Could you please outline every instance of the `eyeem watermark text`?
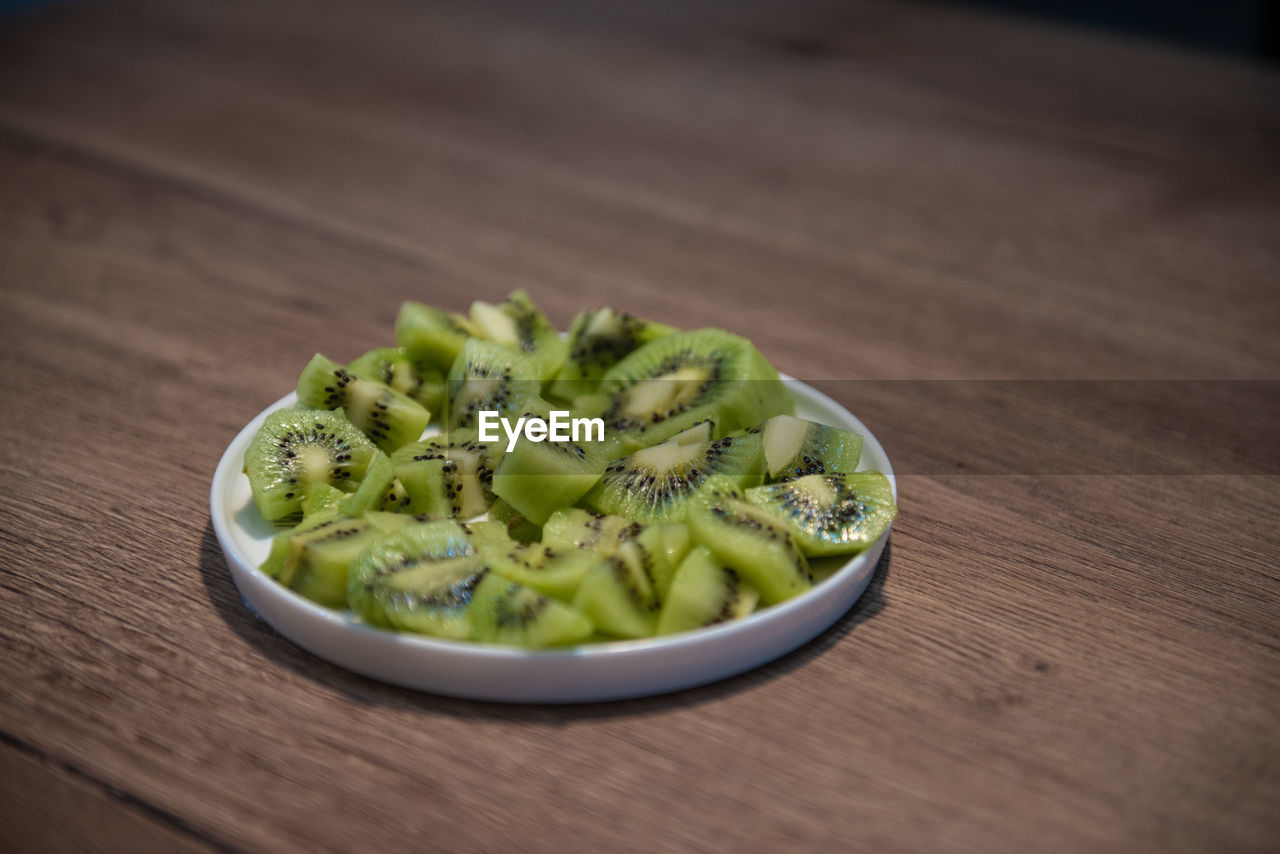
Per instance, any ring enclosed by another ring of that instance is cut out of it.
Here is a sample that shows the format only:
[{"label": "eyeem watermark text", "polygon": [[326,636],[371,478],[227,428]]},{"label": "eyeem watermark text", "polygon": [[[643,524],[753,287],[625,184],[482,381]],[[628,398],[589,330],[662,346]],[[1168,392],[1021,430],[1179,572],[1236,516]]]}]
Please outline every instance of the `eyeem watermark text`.
[{"label": "eyeem watermark text", "polygon": [[556,443],[604,441],[604,423],[602,418],[570,418],[571,412],[563,410],[550,411],[550,420],[528,415],[518,417],[513,426],[509,418],[499,416],[497,411],[484,410],[479,413],[479,440],[483,442],[499,442],[498,428],[501,427],[508,440],[507,451],[512,451],[522,433],[527,440],[533,442],[551,441]]}]

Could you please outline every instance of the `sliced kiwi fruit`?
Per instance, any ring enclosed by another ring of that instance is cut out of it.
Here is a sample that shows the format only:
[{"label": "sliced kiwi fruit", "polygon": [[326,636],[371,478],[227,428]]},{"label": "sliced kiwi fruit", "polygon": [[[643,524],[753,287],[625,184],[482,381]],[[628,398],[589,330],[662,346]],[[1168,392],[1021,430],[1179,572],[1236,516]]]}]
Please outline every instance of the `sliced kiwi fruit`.
[{"label": "sliced kiwi fruit", "polygon": [[458,523],[460,527],[482,554],[486,554],[486,549],[505,549],[518,542],[510,536],[505,523],[491,519],[475,520]]},{"label": "sliced kiwi fruit", "polygon": [[[321,483],[313,484],[307,492],[301,507],[304,520],[320,511],[330,509],[342,509],[345,501],[361,491],[369,480],[369,471],[366,469],[366,476],[360,481],[355,493],[344,492],[328,483]],[[368,468],[372,469],[381,453],[379,450]]]},{"label": "sliced kiwi fruit", "polygon": [[559,399],[569,401],[579,396],[595,392],[606,370],[645,343],[676,331],[673,327],[649,322],[610,308],[602,308],[580,312],[571,324],[568,341],[568,357],[549,389],[549,393]]},{"label": "sliced kiwi fruit", "polygon": [[379,451],[371,462],[364,477],[355,492],[341,497],[335,506],[348,516],[357,517],[370,510],[375,511],[408,512],[411,502],[409,495],[396,477],[394,468],[389,456]]},{"label": "sliced kiwi fruit", "polygon": [[423,366],[413,360],[403,346],[372,349],[348,364],[348,370],[357,377],[378,382],[413,399],[430,412],[438,414],[442,412],[442,406],[445,396],[443,372],[436,368]]},{"label": "sliced kiwi fruit", "polygon": [[598,393],[576,395],[570,402],[570,410],[575,417],[601,417],[610,408],[612,401],[611,396]]},{"label": "sliced kiwi fruit", "polygon": [[653,579],[646,568],[645,555],[632,541],[622,544],[614,556],[606,558],[583,577],[573,605],[588,617],[600,632],[623,638],[638,638],[652,636],[656,629],[661,600]]},{"label": "sliced kiwi fruit", "polygon": [[539,541],[542,537],[542,529],[524,517],[513,507],[501,498],[496,498],[489,509],[489,519],[496,521],[503,525],[509,537],[517,542],[530,543]]},{"label": "sliced kiwi fruit", "polygon": [[346,517],[334,507],[319,507],[309,513],[295,526],[279,533],[273,537],[268,556],[260,566],[260,570],[269,577],[279,578],[289,553],[289,542],[294,536],[322,526],[333,524]]},{"label": "sliced kiwi fruit", "polygon": [[857,470],[863,440],[859,434],[787,415],[777,415],[756,428],[762,437],[768,482],[777,482],[791,480],[808,475],[842,472],[851,474]]},{"label": "sliced kiwi fruit", "polygon": [[404,446],[392,454],[391,461],[397,479],[408,499],[407,511],[416,514],[428,514],[438,518],[468,519],[486,512],[494,499],[492,487],[494,473],[502,451],[494,445],[478,441],[473,431],[455,431],[447,436],[441,435]]},{"label": "sliced kiwi fruit", "polygon": [[622,543],[639,535],[646,527],[635,521],[621,516],[596,513],[580,508],[569,507],[555,510],[542,528],[541,540],[544,545],[561,549],[588,549],[606,556],[613,556]]},{"label": "sliced kiwi fruit", "polygon": [[563,508],[553,513],[543,528],[542,543],[545,547],[560,550],[581,550],[607,557],[616,555],[624,543],[633,542],[638,546],[646,571],[659,595],[664,593],[672,577],[692,545],[687,526],[678,522],[659,523],[644,525],[624,517],[594,513],[580,508]]},{"label": "sliced kiwi fruit", "polygon": [[[887,530],[897,509],[886,477],[857,472],[862,436],[791,416],[795,404],[776,372],[748,340],[715,328],[681,332],[606,308],[581,312],[564,340],[526,294],[518,290],[496,305],[476,301],[466,317],[410,301],[396,319],[396,346],[370,350],[343,368],[317,353],[299,378],[299,408],[270,414],[245,455],[245,469],[261,516],[292,528],[276,536],[262,570],[303,595],[333,608],[347,605],[371,625],[448,637],[536,647],[678,632],[744,616],[811,587],[816,571],[870,545]],[[606,427],[604,440],[537,442],[522,434],[509,453],[506,430],[494,442],[479,442],[480,412],[493,411],[513,425],[520,415],[550,422],[549,399],[569,411],[569,418],[601,418]],[[445,432],[424,441],[422,431],[435,416]]]},{"label": "sliced kiwi fruit", "polygon": [[474,590],[468,615],[471,623],[473,640],[535,648],[573,644],[588,638],[594,630],[590,620],[572,607],[496,573],[488,573]]},{"label": "sliced kiwi fruit", "polygon": [[[542,526],[557,508],[574,505],[600,478],[608,461],[599,455],[593,443],[551,440],[536,442],[524,436],[506,451],[493,476],[493,491],[533,524]],[[540,408],[524,411],[523,417],[546,419],[549,412]]]},{"label": "sliced kiwi fruit", "polygon": [[780,518],[748,501],[743,491],[729,482],[719,480],[706,484],[690,502],[686,521],[694,541],[709,548],[717,558],[733,568],[758,591],[762,602],[773,605],[812,587],[813,579],[806,559],[799,549],[790,531]]},{"label": "sliced kiwi fruit", "polygon": [[440,520],[428,514],[414,514],[386,511],[379,511],[371,510],[365,512],[362,517],[372,525],[385,533],[393,533],[410,524],[431,522]]},{"label": "sliced kiwi fruit", "polygon": [[759,600],[759,593],[741,578],[737,571],[720,560],[706,547],[699,546],[691,551],[679,567],[669,587],[657,624],[657,634],[662,635],[690,630],[742,618],[753,612]]},{"label": "sliced kiwi fruit", "polygon": [[711,441],[715,433],[715,421],[711,418],[707,418],[674,435],[670,440],[680,445],[701,444]]},{"label": "sliced kiwi fruit", "polygon": [[603,415],[606,427],[642,444],[651,445],[674,436],[704,420],[711,419],[722,434],[750,427],[772,416],[793,411],[794,402],[776,372],[748,340],[717,329],[703,329],[663,336],[640,347],[608,370],[600,382],[599,392],[610,396],[610,405]]},{"label": "sliced kiwi fruit", "polygon": [[342,409],[351,421],[383,450],[391,451],[420,438],[430,419],[430,413],[414,400],[376,381],[362,379],[320,354],[316,354],[304,369],[298,381],[298,400],[303,405],[329,410]]},{"label": "sliced kiwi fruit", "polygon": [[585,575],[605,558],[601,555],[592,551],[578,549],[564,550],[538,543],[524,544],[509,540],[505,542],[485,534],[471,536],[480,553],[492,570],[510,579],[561,601],[572,602]]},{"label": "sliced kiwi fruit", "polygon": [[660,597],[665,597],[675,574],[691,549],[692,543],[688,527],[682,522],[666,522],[647,526],[634,541],[646,554],[649,571]]},{"label": "sliced kiwi fruit", "polygon": [[460,353],[467,339],[476,334],[468,319],[463,315],[447,312],[418,302],[404,302],[396,319],[395,332],[396,343],[418,364],[444,372],[448,371]]},{"label": "sliced kiwi fruit", "polygon": [[537,378],[542,379],[554,376],[564,362],[570,347],[523,290],[516,290],[500,303],[494,305],[477,300],[470,308],[470,322],[477,335],[518,352],[533,362]]},{"label": "sliced kiwi fruit", "polygon": [[[352,560],[366,548],[387,534],[364,519],[354,519],[335,513],[335,517],[291,537],[288,544],[288,552],[277,577],[280,582],[313,601],[331,608],[345,608],[347,604],[347,574]],[[412,523],[406,516],[405,523]]]},{"label": "sliced kiwi fruit", "polygon": [[458,639],[471,637],[472,629],[467,612],[476,588],[488,570],[464,531],[455,522],[444,520],[414,524],[383,537],[360,553],[350,564],[348,576],[348,602],[353,610],[372,625]]},{"label": "sliced kiwi fruit", "polygon": [[497,343],[476,338],[468,340],[451,368],[446,380],[447,400],[447,429],[478,429],[479,412],[495,411],[503,418],[526,408],[526,402],[538,395],[540,388],[538,365],[527,355]]},{"label": "sliced kiwi fruit", "polygon": [[583,499],[586,505],[599,512],[624,516],[644,523],[682,520],[692,495],[711,478],[725,478],[730,483],[744,487],[759,485],[763,479],[763,453],[760,436],[752,434],[739,434],[704,443],[683,445],[670,441],[638,451],[628,457],[610,462],[600,480]]},{"label": "sliced kiwi fruit", "polygon": [[806,555],[817,556],[855,553],[866,549],[881,536],[895,517],[897,510],[891,485],[887,477],[876,471],[848,474],[809,475],[792,481],[749,489],[745,493],[748,501],[781,519],[791,532],[800,548]]},{"label": "sliced kiwi fruit", "polygon": [[255,505],[264,519],[275,522],[293,519],[301,515],[302,503],[309,489],[318,484],[332,484],[345,491],[355,491],[377,449],[343,413],[303,409],[285,409],[270,413],[246,452],[245,465]]}]

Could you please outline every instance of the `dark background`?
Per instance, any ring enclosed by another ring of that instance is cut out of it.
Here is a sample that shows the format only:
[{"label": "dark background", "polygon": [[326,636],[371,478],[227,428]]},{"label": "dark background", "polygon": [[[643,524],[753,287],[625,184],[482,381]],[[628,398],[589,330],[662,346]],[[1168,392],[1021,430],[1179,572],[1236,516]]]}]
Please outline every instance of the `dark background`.
[{"label": "dark background", "polygon": [[[1171,42],[1218,52],[1266,58],[1272,61],[1280,60],[1280,3],[1275,0],[1220,0],[1216,2],[1197,2],[1186,0],[969,0],[959,5],[989,8],[1011,13],[1046,18],[1076,25],[1092,26],[1130,35]],[[57,0],[0,0],[0,13],[48,3]]]},{"label": "dark background", "polygon": [[1085,25],[1222,52],[1266,57],[1274,61],[1280,57],[1280,39],[1278,33],[1280,4],[1271,0],[1222,0],[1218,2],[1190,2],[1184,0],[1097,0],[972,0],[967,5],[991,8]]}]

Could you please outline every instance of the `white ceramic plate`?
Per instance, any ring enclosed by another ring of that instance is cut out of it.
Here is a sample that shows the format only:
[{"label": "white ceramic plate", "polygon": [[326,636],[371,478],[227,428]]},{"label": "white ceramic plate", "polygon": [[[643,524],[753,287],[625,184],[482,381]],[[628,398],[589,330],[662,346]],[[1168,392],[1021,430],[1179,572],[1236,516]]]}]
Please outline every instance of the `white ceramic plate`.
[{"label": "white ceramic plate", "polygon": [[[275,582],[258,570],[277,530],[261,519],[253,505],[247,477],[242,472],[244,453],[269,411],[293,405],[297,397],[291,393],[268,408],[242,430],[221,458],[211,484],[211,512],[214,528],[235,582],[247,604],[282,635],[320,657],[357,673],[406,687],[445,695],[491,701],[551,703],[600,701],[659,694],[715,681],[762,665],[810,641],[848,611],[865,590],[887,540],[888,530],[870,549],[854,557],[807,593],[734,622],[661,638],[588,644],[563,649],[531,651],[496,645],[444,640],[368,627],[349,611],[337,611],[315,604]],[[860,467],[886,473],[897,496],[896,480],[882,446],[858,419],[834,401],[809,386],[784,376],[796,399],[798,416],[860,433],[864,438]]]}]

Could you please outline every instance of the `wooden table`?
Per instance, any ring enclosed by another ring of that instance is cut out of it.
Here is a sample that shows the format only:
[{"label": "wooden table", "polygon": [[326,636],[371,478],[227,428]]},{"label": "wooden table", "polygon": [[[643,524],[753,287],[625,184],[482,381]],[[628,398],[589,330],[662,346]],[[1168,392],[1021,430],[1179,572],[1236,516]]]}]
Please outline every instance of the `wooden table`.
[{"label": "wooden table", "polygon": [[[831,3],[269,3],[154,1],[35,8],[0,23],[0,341],[4,362],[0,704],[0,848],[8,850],[567,850],[1264,851],[1280,841],[1280,636],[1276,383],[1280,355],[1280,72],[1246,62],[929,4]],[[302,652],[242,607],[210,528],[207,495],[214,464],[239,427],[287,389],[316,348],[344,360],[385,341],[403,299],[459,309],[523,286],[561,326],[582,306],[608,304],[681,326],[720,325],[751,337],[780,369],[830,388],[880,435],[904,476],[891,551],[859,606],[815,642],[754,673],[672,696],[578,708],[487,705],[412,693],[355,676]],[[1107,448],[1096,461],[1054,452],[1053,426]],[[1099,389],[1120,388],[1136,428],[1089,429],[1117,411]],[[1062,392],[1061,417],[1026,421],[1014,391],[1049,413]],[[1235,416],[1224,423],[1196,404],[1219,399]]]}]

